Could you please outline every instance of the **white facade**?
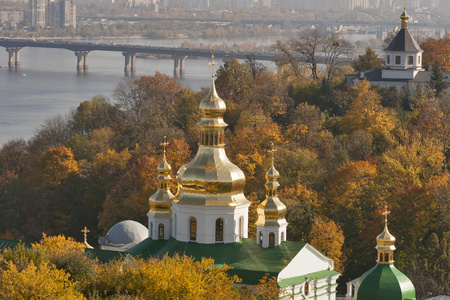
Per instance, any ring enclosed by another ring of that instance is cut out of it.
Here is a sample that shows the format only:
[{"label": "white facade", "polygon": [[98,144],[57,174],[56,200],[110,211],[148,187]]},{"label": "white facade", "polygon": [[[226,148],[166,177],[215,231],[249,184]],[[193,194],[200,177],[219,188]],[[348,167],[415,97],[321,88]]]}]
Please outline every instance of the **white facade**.
[{"label": "white facade", "polygon": [[270,246],[278,246],[281,242],[286,240],[286,231],[287,225],[279,226],[264,226],[256,225],[257,229],[257,243],[261,245],[264,249]]},{"label": "white facade", "polygon": [[174,203],[172,207],[173,211],[173,228],[172,235],[177,241],[188,242],[192,241],[200,244],[231,243],[237,242],[242,238],[247,238],[248,234],[248,211],[249,205],[243,205],[234,207],[230,206],[226,207],[181,205]]}]

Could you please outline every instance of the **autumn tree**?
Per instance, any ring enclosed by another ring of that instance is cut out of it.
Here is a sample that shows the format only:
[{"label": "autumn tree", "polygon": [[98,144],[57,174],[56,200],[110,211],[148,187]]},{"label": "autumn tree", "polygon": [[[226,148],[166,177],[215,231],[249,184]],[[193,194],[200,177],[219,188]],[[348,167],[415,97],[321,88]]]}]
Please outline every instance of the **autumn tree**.
[{"label": "autumn tree", "polygon": [[124,82],[118,84],[113,93],[118,106],[123,113],[122,128],[124,134],[128,135],[129,139],[126,144],[129,146],[135,146],[135,143],[143,142],[151,129],[163,128],[173,126],[174,122],[175,104],[175,96],[182,88],[181,83],[166,75],[156,72],[155,76],[144,76]]},{"label": "autumn tree", "polygon": [[316,217],[313,222],[311,231],[309,237],[309,243],[316,248],[322,253],[333,260],[335,265],[335,269],[341,272],[343,271],[342,256],[342,247],[344,243],[344,236],[341,228],[335,224],[332,220],[325,220],[320,217]]},{"label": "autumn tree", "polygon": [[78,165],[74,158],[73,152],[68,148],[63,146],[56,148],[50,148],[47,152],[43,153],[40,159],[38,168],[39,172],[39,181],[45,184],[50,185],[57,185],[61,183],[69,174],[73,172],[77,172],[79,169]]},{"label": "autumn tree", "polygon": [[420,44],[420,48],[424,50],[423,55],[423,63],[422,63],[424,67],[431,67],[436,61],[441,66],[442,70],[446,72],[450,72],[450,36],[446,36],[440,39],[430,38]]},{"label": "autumn tree", "polygon": [[382,69],[384,62],[382,58],[378,57],[378,55],[373,51],[371,47],[367,47],[366,50],[365,54],[361,55],[359,55],[357,59],[354,60],[352,64],[354,69],[357,71],[376,70]]},{"label": "autumn tree", "polygon": [[[304,65],[309,69],[311,78],[315,80],[323,78],[327,84],[340,64],[342,64],[342,58],[350,47],[350,43],[337,34],[326,34],[321,32],[316,29],[307,29],[300,33],[296,38],[292,38],[286,45],[280,42],[274,45],[275,49],[281,52],[281,58],[277,58],[278,65],[289,64],[294,71],[296,76],[300,75],[300,69],[299,65]],[[318,67],[320,63],[325,63],[325,75],[321,75]]]},{"label": "autumn tree", "polygon": [[356,87],[351,87],[351,92],[352,102],[345,116],[340,120],[339,125],[344,132],[350,134],[358,130],[365,130],[372,134],[375,140],[377,140],[377,147],[382,148],[385,146],[388,134],[395,126],[395,120],[386,109],[381,106],[380,97],[377,93],[370,89],[369,81],[364,80],[358,82]]}]

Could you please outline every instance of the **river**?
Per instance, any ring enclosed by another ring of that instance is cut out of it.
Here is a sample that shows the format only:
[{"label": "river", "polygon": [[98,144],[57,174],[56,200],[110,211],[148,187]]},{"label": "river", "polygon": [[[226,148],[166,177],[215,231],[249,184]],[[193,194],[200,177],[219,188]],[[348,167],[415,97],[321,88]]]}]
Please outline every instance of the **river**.
[{"label": "river", "polygon": [[[21,52],[21,64],[19,70],[10,70],[7,65],[8,55],[7,51],[0,51],[0,146],[11,139],[22,138],[28,139],[32,137],[44,120],[59,114],[64,115],[75,109],[82,102],[100,94],[111,99],[113,90],[119,82],[131,79],[124,76],[124,58],[120,52],[93,51],[89,57],[89,72],[79,74],[76,69],[76,58],[73,52],[64,49],[24,48]],[[183,86],[196,90],[209,86],[211,68],[208,65],[209,59],[187,59],[185,63],[186,69],[185,75],[179,79]],[[149,59],[137,58],[135,76],[148,75],[153,75],[157,72],[173,76],[173,59]],[[123,43],[173,47],[177,47],[185,40],[162,40],[130,39],[112,41],[118,44]],[[255,40],[257,45],[271,45],[275,43],[276,37],[267,37]],[[189,42],[208,44],[221,44],[223,41],[211,40],[195,40]],[[230,44],[245,42],[249,39],[235,39],[226,43]],[[109,40],[100,40],[100,42],[109,42]],[[269,67],[274,67],[271,63],[267,63]],[[219,66],[224,62],[218,60]]]}]

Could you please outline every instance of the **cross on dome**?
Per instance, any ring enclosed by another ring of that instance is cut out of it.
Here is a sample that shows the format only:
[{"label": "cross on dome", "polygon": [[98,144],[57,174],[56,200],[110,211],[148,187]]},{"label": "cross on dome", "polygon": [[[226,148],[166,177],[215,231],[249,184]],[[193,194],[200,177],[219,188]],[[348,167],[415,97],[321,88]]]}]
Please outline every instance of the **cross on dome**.
[{"label": "cross on dome", "polygon": [[89,230],[88,230],[86,226],[85,226],[83,230],[80,231],[83,233],[84,233],[84,242],[87,243],[87,233],[91,231]]},{"label": "cross on dome", "polygon": [[207,64],[210,66],[212,66],[212,76],[214,79],[215,75],[215,67],[217,64],[214,59],[214,54],[212,54],[212,61]]},{"label": "cross on dome", "polygon": [[170,145],[169,144],[167,141],[167,137],[165,136],[163,137],[164,141],[164,142],[159,145],[163,146],[164,151],[164,155],[166,152],[166,146]]},{"label": "cross on dome", "polygon": [[387,205],[385,205],[385,211],[381,214],[384,215],[385,219],[385,224],[387,224],[387,215],[391,213],[389,210],[388,212]]},{"label": "cross on dome", "polygon": [[274,144],[272,141],[271,146],[271,150],[268,151],[271,153],[272,162],[272,165],[274,165],[274,154],[277,150],[274,148]]}]

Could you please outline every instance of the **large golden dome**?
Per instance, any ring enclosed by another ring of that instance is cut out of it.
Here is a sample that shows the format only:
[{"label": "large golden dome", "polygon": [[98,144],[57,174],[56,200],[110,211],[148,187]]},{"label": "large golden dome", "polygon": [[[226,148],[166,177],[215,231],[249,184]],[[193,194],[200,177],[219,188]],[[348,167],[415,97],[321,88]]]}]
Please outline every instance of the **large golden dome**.
[{"label": "large golden dome", "polygon": [[180,168],[178,172],[179,190],[174,201],[179,204],[197,205],[206,206],[237,206],[251,203],[245,197],[243,193],[245,182],[245,177],[242,171],[227,158],[224,147],[224,130],[227,125],[223,120],[223,116],[226,110],[225,102],[218,96],[215,88],[213,75],[210,92],[201,102],[199,107],[202,113],[202,120],[196,125],[200,127],[200,139],[198,152],[193,160]]}]

